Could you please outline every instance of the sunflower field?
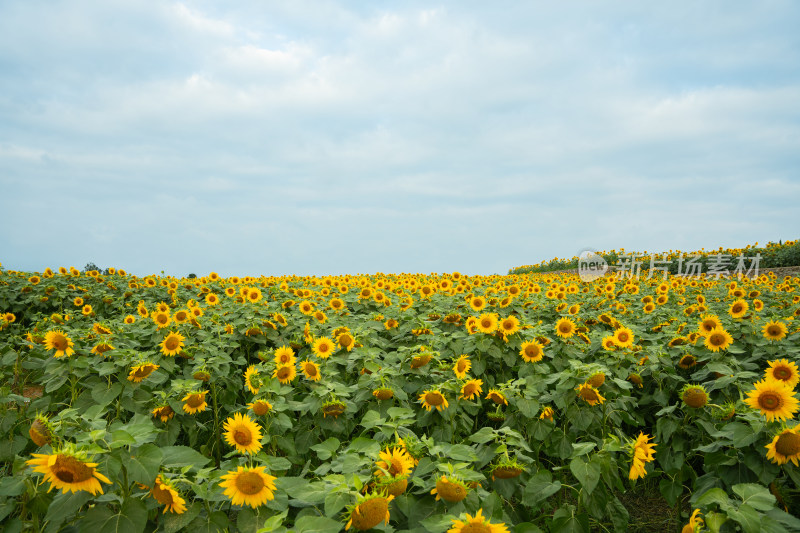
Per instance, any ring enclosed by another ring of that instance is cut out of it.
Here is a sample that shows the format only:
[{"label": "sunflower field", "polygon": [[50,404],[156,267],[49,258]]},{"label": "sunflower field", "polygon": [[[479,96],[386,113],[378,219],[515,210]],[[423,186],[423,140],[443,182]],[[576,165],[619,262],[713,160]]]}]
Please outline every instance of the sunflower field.
[{"label": "sunflower field", "polygon": [[365,530],[423,533],[645,531],[800,531],[800,428],[797,424],[800,345],[800,278],[762,274],[757,278],[607,276],[587,284],[571,273],[492,276],[386,274],[325,277],[138,277],[112,268],[103,273],[62,268],[38,273],[0,270],[0,463],[0,522],[6,531],[177,532],[219,531],[324,533]]}]

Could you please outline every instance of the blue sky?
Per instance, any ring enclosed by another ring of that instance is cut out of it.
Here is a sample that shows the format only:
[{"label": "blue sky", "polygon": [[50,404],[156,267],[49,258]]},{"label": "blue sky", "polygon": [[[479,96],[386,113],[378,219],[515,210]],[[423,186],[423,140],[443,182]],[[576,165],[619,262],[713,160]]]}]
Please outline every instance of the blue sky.
[{"label": "blue sky", "polygon": [[93,263],[138,273],[252,275],[457,271],[489,275],[554,257],[572,257],[585,248],[659,251],[725,247],[799,237],[800,169],[800,3],[793,0],[673,2],[405,2],[248,1],[4,0],[0,5],[0,207],[5,229],[0,236],[0,261],[6,269],[32,270]]}]

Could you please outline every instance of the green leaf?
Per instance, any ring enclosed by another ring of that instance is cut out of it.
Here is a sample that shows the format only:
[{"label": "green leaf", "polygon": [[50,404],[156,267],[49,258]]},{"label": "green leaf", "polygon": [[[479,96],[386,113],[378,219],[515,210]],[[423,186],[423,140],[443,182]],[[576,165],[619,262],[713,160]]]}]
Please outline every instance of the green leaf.
[{"label": "green leaf", "polygon": [[293,530],[299,533],[337,533],[342,530],[343,526],[341,522],[330,518],[318,516],[304,516],[296,520]]},{"label": "green leaf", "polygon": [[372,456],[377,456],[380,450],[380,444],[374,440],[362,437],[358,437],[351,442],[348,450]]},{"label": "green leaf", "polygon": [[147,510],[145,505],[141,500],[131,498],[124,501],[119,511],[114,511],[106,505],[97,505],[88,511],[80,524],[80,530],[95,533],[139,533],[143,532],[147,522]]},{"label": "green leaf", "polygon": [[752,507],[746,504],[742,504],[738,508],[733,508],[726,510],[728,517],[734,520],[740,524],[744,533],[761,533],[761,519],[762,515]]},{"label": "green leaf", "polygon": [[381,418],[380,414],[376,410],[371,410],[366,413],[362,419],[361,424],[365,429],[369,429],[381,424],[385,423],[385,419]]},{"label": "green leaf", "polygon": [[84,491],[80,491],[75,493],[61,493],[55,496],[49,506],[44,520],[48,523],[46,531],[58,531],[64,522],[72,518],[77,511],[93,497],[90,493]]},{"label": "green leaf", "polygon": [[91,395],[96,404],[102,407],[104,407],[111,403],[120,393],[122,391],[123,387],[121,383],[114,383],[109,389],[95,388],[91,389]]},{"label": "green leaf", "polygon": [[329,459],[332,455],[339,447],[341,443],[337,438],[331,437],[321,443],[311,446],[311,449],[315,451],[320,460],[324,461]]},{"label": "green leaf", "polygon": [[145,485],[152,486],[160,467],[163,455],[161,449],[154,445],[148,443],[140,447],[134,452],[129,455],[129,460],[125,462],[126,467],[130,476],[131,480]]},{"label": "green leaf", "polygon": [[532,523],[528,522],[524,522],[516,525],[513,530],[513,533],[542,533],[542,530]]},{"label": "green leaf", "polygon": [[167,513],[162,515],[162,526],[165,533],[174,533],[184,528],[196,518],[200,513],[202,509],[202,504],[199,502],[194,502],[185,512],[181,514]]},{"label": "green leaf", "polygon": [[551,525],[551,533],[589,533],[589,519],[587,514],[576,514],[575,507],[571,505],[566,506],[558,509],[553,515],[553,519]]},{"label": "green leaf", "polygon": [[682,479],[677,476],[675,480],[669,478],[661,479],[659,483],[659,489],[661,493],[668,502],[670,506],[674,506],[683,491]]},{"label": "green leaf", "polygon": [[592,449],[596,447],[596,443],[590,442],[583,442],[581,443],[572,443],[573,450],[572,457],[577,457],[585,455],[589,453]]},{"label": "green leaf", "polygon": [[9,496],[14,497],[22,494],[25,490],[24,477],[9,477],[11,476],[0,479],[0,496]]},{"label": "green leaf", "polygon": [[448,458],[452,460],[461,461],[473,462],[477,460],[477,455],[472,447],[462,444],[458,444],[447,447],[445,452]]},{"label": "green leaf", "polygon": [[775,496],[771,494],[767,488],[761,485],[752,483],[744,483],[742,484],[733,485],[732,490],[742,498],[743,502],[757,510],[766,511],[772,509],[775,505],[776,500]]},{"label": "green leaf", "polygon": [[325,514],[328,516],[333,516],[340,512],[350,502],[350,498],[346,493],[338,492],[328,494],[325,498],[324,506]]},{"label": "green leaf", "polygon": [[586,461],[580,457],[575,457],[570,463],[570,469],[573,474],[578,480],[589,495],[593,491],[600,479],[601,469],[599,465],[591,461]]},{"label": "green leaf", "polygon": [[491,441],[495,438],[495,432],[492,428],[488,427],[483,427],[471,436],[469,438],[471,441],[476,443],[481,444]]},{"label": "green leaf", "polygon": [[193,466],[197,468],[201,468],[210,462],[211,460],[189,447],[185,446],[169,446],[161,448],[162,456],[162,464],[166,467],[176,467]]},{"label": "green leaf", "polygon": [[620,533],[628,532],[628,527],[630,515],[628,511],[616,496],[612,499],[610,499],[606,505],[606,514],[610,517],[616,531]]},{"label": "green leaf", "polygon": [[694,506],[699,507],[705,507],[713,503],[714,503],[724,508],[730,507],[730,499],[724,490],[720,488],[711,488],[695,500]]},{"label": "green leaf", "polygon": [[539,472],[535,475],[531,477],[525,486],[523,493],[522,502],[527,506],[534,507],[548,498],[560,490],[562,484],[557,480],[552,482],[552,476],[550,472],[545,470]]}]

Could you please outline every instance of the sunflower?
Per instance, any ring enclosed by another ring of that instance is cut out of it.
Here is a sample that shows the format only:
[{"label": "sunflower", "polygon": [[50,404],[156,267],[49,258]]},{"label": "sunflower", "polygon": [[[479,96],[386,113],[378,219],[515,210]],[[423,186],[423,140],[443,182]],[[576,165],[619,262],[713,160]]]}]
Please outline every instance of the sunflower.
[{"label": "sunflower", "polygon": [[699,509],[694,509],[692,514],[688,523],[683,526],[681,533],[694,533],[702,530],[704,526],[704,522],[701,517],[702,515]]},{"label": "sunflower", "polygon": [[715,315],[711,314],[703,315],[698,325],[698,330],[701,335],[705,336],[709,334],[716,329],[722,328],[722,324],[719,318]]},{"label": "sunflower", "polygon": [[29,428],[29,435],[31,439],[37,446],[41,447],[50,443],[53,439],[54,433],[48,418],[44,415],[38,414]]},{"label": "sunflower", "polygon": [[170,314],[166,311],[155,311],[151,314],[151,318],[156,325],[159,330],[169,325],[171,321]]},{"label": "sunflower", "polygon": [[339,334],[336,338],[338,345],[343,349],[349,352],[352,350],[355,344],[355,340],[350,333],[345,331]]},{"label": "sunflower", "polygon": [[791,362],[786,359],[779,359],[781,360],[769,361],[768,362],[770,368],[765,371],[765,378],[771,378],[785,382],[787,386],[794,388],[800,380],[800,375],[798,372],[798,366],[793,362]]},{"label": "sunflower", "polygon": [[629,453],[632,459],[632,463],[629,475],[629,480],[635,480],[646,475],[645,467],[645,463],[653,461],[654,457],[656,444],[648,442],[653,438],[640,432],[636,440],[631,445],[629,449]]},{"label": "sunflower", "polygon": [[555,328],[556,335],[564,339],[570,338],[575,334],[576,326],[572,320],[568,318],[562,318],[557,321]]},{"label": "sunflower", "polygon": [[260,426],[247,415],[239,413],[235,413],[233,417],[229,417],[225,422],[223,426],[225,432],[224,437],[227,443],[235,448],[238,452],[255,454],[262,448],[261,441],[262,436]]},{"label": "sunflower", "polygon": [[512,315],[500,321],[499,327],[499,331],[505,336],[507,336],[515,333],[520,330],[519,321],[516,317]]},{"label": "sunflower", "polygon": [[429,411],[434,407],[438,410],[441,411],[448,407],[448,403],[446,398],[440,391],[433,389],[435,390],[427,390],[420,394],[418,399],[422,404],[423,408]]},{"label": "sunflower", "polygon": [[84,301],[83,298],[80,297],[76,297],[73,301],[74,306],[78,307],[82,307],[84,305]]},{"label": "sunflower", "polygon": [[253,402],[247,404],[247,407],[253,411],[255,415],[262,416],[268,413],[272,409],[272,405],[268,401],[260,399]]},{"label": "sunflower", "polygon": [[705,347],[713,352],[717,352],[721,350],[725,350],[732,344],[733,340],[732,336],[727,331],[722,328],[717,328],[706,335],[704,343]]},{"label": "sunflower", "polygon": [[457,378],[462,379],[465,377],[471,368],[471,362],[468,355],[463,354],[459,356],[453,368],[453,370]]},{"label": "sunflower", "polygon": [[543,408],[539,418],[543,420],[546,419],[552,422],[554,414],[554,410],[551,406],[547,406]]},{"label": "sunflower", "polygon": [[602,372],[598,371],[591,375],[585,382],[596,388],[598,388],[604,384],[606,379],[606,375]]},{"label": "sunflower", "polygon": [[486,518],[482,516],[482,509],[479,509],[474,516],[474,517],[467,513],[464,514],[463,520],[453,519],[452,528],[447,531],[447,533],[509,533],[507,528],[504,523],[493,524]]},{"label": "sunflower", "polygon": [[487,304],[485,298],[479,296],[475,296],[469,299],[469,304],[472,309],[477,312],[481,311],[485,308]]},{"label": "sunflower", "polygon": [[388,524],[390,517],[388,505],[395,497],[384,492],[376,492],[363,497],[359,497],[358,503],[352,509],[345,529],[348,530],[352,527],[361,531],[370,529],[382,522]]},{"label": "sunflower", "polygon": [[142,381],[159,368],[159,365],[149,362],[145,362],[139,365],[133,366],[127,378],[130,382],[138,383]]},{"label": "sunflower", "polygon": [[59,330],[52,331],[49,331],[45,336],[45,348],[49,350],[56,350],[54,357],[59,358],[66,355],[68,357],[75,353],[73,348],[74,344],[70,338],[63,332]]},{"label": "sunflower", "polygon": [[301,368],[303,373],[308,380],[313,381],[319,381],[321,378],[318,365],[312,361],[307,359],[300,363]]},{"label": "sunflower", "polygon": [[49,491],[53,489],[61,489],[62,493],[84,491],[89,492],[93,495],[104,493],[99,481],[110,484],[110,480],[95,469],[99,463],[87,462],[81,455],[68,450],[64,450],[51,454],[31,454],[34,458],[25,462],[32,467],[34,471],[45,475],[44,480],[50,483]]},{"label": "sunflower", "polygon": [[523,342],[519,353],[525,362],[540,362],[543,358],[543,346],[535,340]]},{"label": "sunflower", "polygon": [[687,384],[681,392],[681,398],[685,405],[698,409],[704,407],[708,402],[709,398],[705,388],[701,385],[689,385]]},{"label": "sunflower", "polygon": [[615,335],[608,335],[602,338],[601,344],[604,350],[609,351],[613,351],[615,347],[614,336]]},{"label": "sunflower", "polygon": [[224,494],[231,499],[233,505],[248,505],[255,508],[273,499],[276,488],[275,483],[276,477],[267,474],[264,466],[254,467],[245,467],[239,466],[236,471],[230,471],[222,477],[223,481],[220,486],[225,489]]},{"label": "sunflower", "polygon": [[732,318],[740,318],[744,316],[749,309],[749,305],[744,299],[738,299],[733,302],[729,308],[729,313]]},{"label": "sunflower", "polygon": [[482,389],[483,381],[479,379],[473,379],[468,381],[462,386],[460,399],[472,400],[474,396],[478,395],[478,396],[482,393]]},{"label": "sunflower", "polygon": [[254,365],[250,365],[247,369],[244,375],[244,381],[246,386],[253,395],[258,394],[259,390],[259,381],[258,383],[259,373],[257,369],[256,369]]},{"label": "sunflower", "polygon": [[93,307],[89,304],[87,304],[83,306],[82,311],[81,311],[84,316],[91,316],[93,313]]},{"label": "sunflower", "polygon": [[490,389],[487,394],[485,399],[489,399],[498,405],[502,404],[504,405],[508,405],[508,401],[502,392],[496,389]]},{"label": "sunflower", "polygon": [[489,334],[494,333],[498,326],[498,319],[496,314],[492,313],[484,313],[478,317],[477,322],[477,326],[478,330],[484,333]]},{"label": "sunflower", "polygon": [[592,406],[596,405],[598,403],[604,403],[605,399],[599,392],[596,388],[589,384],[584,383],[580,385],[574,389],[578,391],[578,396],[580,397]]},{"label": "sunflower", "polygon": [[394,448],[384,450],[379,453],[379,459],[376,463],[377,470],[373,474],[378,477],[389,477],[408,476],[414,468],[414,460],[403,447],[392,447]]},{"label": "sunflower", "polygon": [[180,309],[175,312],[173,318],[176,323],[181,324],[188,322],[192,313],[187,309]]},{"label": "sunflower", "polygon": [[773,438],[772,442],[764,447],[768,449],[767,458],[778,465],[783,465],[790,461],[796,466],[800,466],[797,459],[800,459],[800,424],[792,428],[787,428]]},{"label": "sunflower", "polygon": [[435,501],[439,501],[441,499],[453,503],[461,501],[466,498],[468,490],[467,486],[460,479],[442,475],[437,479],[435,488],[430,491],[430,495],[436,495]]},{"label": "sunflower", "polygon": [[382,401],[388,400],[394,397],[394,393],[393,389],[386,387],[381,387],[374,389],[372,393],[375,398]]},{"label": "sunflower", "polygon": [[683,355],[679,361],[678,366],[684,369],[689,369],[697,364],[697,360],[695,356],[688,353]]},{"label": "sunflower", "polygon": [[134,315],[128,314],[124,319],[124,323],[129,325],[135,323],[136,319]]},{"label": "sunflower", "polygon": [[205,301],[207,305],[213,306],[219,304],[219,298],[216,294],[212,293],[208,293],[205,298]]},{"label": "sunflower", "polygon": [[332,353],[334,349],[334,344],[329,338],[325,337],[320,337],[314,341],[313,345],[312,350],[316,356],[322,359],[327,359]]},{"label": "sunflower", "polygon": [[336,418],[342,414],[346,411],[346,405],[338,400],[331,400],[326,402],[322,405],[321,409],[325,418],[330,415]]},{"label": "sunflower", "polygon": [[293,364],[296,362],[294,350],[290,347],[283,345],[275,350],[274,356],[274,360],[276,364]]},{"label": "sunflower", "polygon": [[179,353],[184,346],[185,337],[177,332],[169,332],[160,345],[162,354],[169,356],[173,356]]},{"label": "sunflower", "polygon": [[166,422],[173,417],[175,413],[173,409],[168,405],[165,405],[154,408],[151,413],[154,418],[159,418],[162,422]]},{"label": "sunflower", "polygon": [[762,329],[762,334],[766,339],[779,341],[786,337],[787,333],[787,326],[783,322],[777,321],[771,321],[764,325]]},{"label": "sunflower", "polygon": [[272,377],[277,378],[281,384],[289,384],[295,379],[296,375],[296,370],[294,364],[289,364],[287,365],[277,365],[273,373]]},{"label": "sunflower", "polygon": [[163,512],[165,515],[167,511],[176,514],[183,514],[186,510],[185,500],[181,497],[171,481],[164,481],[160,475],[156,479],[154,485],[150,491],[151,496],[165,507]]},{"label": "sunflower", "polygon": [[206,394],[208,394],[208,391],[201,391],[197,392],[192,392],[187,394],[182,401],[184,401],[183,410],[189,414],[194,414],[206,410],[208,405],[205,399]]},{"label": "sunflower", "polygon": [[744,402],[754,409],[758,409],[766,417],[767,421],[788,419],[793,418],[798,409],[798,400],[794,397],[792,388],[782,381],[773,379],[767,379],[754,383],[754,390],[748,392],[748,397]]},{"label": "sunflower", "polygon": [[94,354],[104,356],[105,352],[115,349],[112,345],[105,341],[101,341],[92,348],[90,352]]},{"label": "sunflower", "polygon": [[643,388],[643,380],[641,375],[636,373],[632,373],[628,376],[627,380],[633,383],[639,387],[639,388]]}]

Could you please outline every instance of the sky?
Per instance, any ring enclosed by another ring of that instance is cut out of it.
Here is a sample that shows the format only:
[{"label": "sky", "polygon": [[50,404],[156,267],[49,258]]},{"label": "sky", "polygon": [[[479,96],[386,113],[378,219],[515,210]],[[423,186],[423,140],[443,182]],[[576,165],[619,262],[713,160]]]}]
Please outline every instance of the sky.
[{"label": "sky", "polygon": [[91,263],[139,274],[304,275],[419,272],[505,273],[511,268],[557,257],[573,257],[586,248],[658,252],[739,246],[800,238],[800,4],[794,0],[722,1],[420,2],[113,0],[3,0],[0,4],[0,217],[0,262],[4,269],[32,271]]}]

